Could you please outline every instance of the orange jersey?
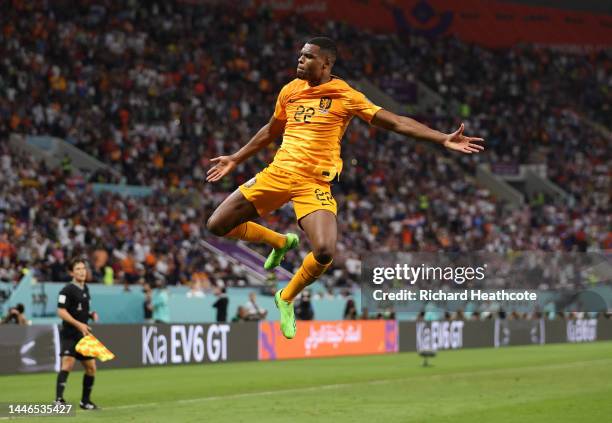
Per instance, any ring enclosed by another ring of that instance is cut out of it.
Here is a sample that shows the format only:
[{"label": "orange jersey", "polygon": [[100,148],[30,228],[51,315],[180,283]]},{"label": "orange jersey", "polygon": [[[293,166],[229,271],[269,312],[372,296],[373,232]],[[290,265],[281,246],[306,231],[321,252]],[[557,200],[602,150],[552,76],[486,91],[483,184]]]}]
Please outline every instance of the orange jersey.
[{"label": "orange jersey", "polygon": [[286,120],[286,124],[282,144],[275,156],[272,166],[324,181],[331,181],[341,172],[343,164],[340,156],[341,146],[341,139],[352,117],[356,115],[369,123],[381,108],[371,103],[363,94],[349,86],[346,82],[336,77],[328,82],[314,87],[309,86],[307,81],[295,79],[283,87],[277,99],[274,115],[277,120]]}]

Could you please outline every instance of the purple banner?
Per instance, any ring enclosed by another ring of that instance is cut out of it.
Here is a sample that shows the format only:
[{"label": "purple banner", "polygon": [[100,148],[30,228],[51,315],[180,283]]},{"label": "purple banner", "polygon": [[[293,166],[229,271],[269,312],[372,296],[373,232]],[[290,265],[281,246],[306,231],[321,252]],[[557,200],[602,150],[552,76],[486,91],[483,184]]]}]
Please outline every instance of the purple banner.
[{"label": "purple banner", "polygon": [[[220,238],[206,240],[205,245],[217,253],[226,255],[237,261],[254,273],[258,275],[265,280],[269,272],[264,269],[265,258],[256,252],[241,244]],[[280,266],[274,270],[277,281],[286,281],[292,278],[293,274]]]}]

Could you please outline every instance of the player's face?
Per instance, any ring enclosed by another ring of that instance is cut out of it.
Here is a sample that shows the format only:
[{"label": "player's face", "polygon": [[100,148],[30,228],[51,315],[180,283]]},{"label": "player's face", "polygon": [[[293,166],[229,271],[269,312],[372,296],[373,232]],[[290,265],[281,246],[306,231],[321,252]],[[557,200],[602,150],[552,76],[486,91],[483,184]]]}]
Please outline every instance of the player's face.
[{"label": "player's face", "polygon": [[326,63],[326,59],[325,55],[321,53],[319,45],[305,44],[299,54],[297,70],[297,78],[309,81],[315,81],[321,79]]},{"label": "player's face", "polygon": [[86,267],[84,263],[77,263],[74,267],[71,273],[71,275],[77,283],[84,283],[86,280],[87,275],[87,271]]}]

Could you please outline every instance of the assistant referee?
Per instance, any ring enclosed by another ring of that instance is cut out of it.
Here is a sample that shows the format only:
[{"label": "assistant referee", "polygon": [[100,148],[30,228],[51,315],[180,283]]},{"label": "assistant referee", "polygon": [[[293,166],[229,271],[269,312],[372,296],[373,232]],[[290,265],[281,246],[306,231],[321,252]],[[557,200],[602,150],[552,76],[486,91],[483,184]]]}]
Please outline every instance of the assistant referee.
[{"label": "assistant referee", "polygon": [[80,408],[87,410],[94,410],[98,408],[90,399],[91,392],[93,387],[96,370],[95,358],[83,356],[74,349],[81,338],[91,333],[91,328],[86,324],[90,318],[95,322],[99,319],[95,312],[90,312],[90,296],[88,287],[85,282],[87,278],[87,266],[84,259],[73,259],[69,265],[69,272],[72,277],[72,281],[65,285],[59,293],[57,314],[62,320],[62,327],[60,331],[60,342],[61,370],[57,376],[56,389],[56,403],[65,403],[63,395],[69,373],[73,368],[75,360],[79,360],[83,365],[85,372],[83,379],[83,388]]}]

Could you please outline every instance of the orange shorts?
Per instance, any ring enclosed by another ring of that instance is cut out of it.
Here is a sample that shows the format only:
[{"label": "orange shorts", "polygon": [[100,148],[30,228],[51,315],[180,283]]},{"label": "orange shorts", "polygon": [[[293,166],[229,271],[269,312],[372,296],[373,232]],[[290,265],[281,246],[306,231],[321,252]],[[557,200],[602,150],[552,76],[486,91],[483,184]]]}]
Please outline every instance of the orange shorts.
[{"label": "orange shorts", "polygon": [[259,215],[263,216],[281,207],[287,202],[292,201],[295,214],[298,221],[305,216],[317,210],[328,210],[337,215],[337,207],[336,202],[332,195],[329,183],[300,175],[273,166],[269,166],[238,188],[246,199],[254,205]]}]

